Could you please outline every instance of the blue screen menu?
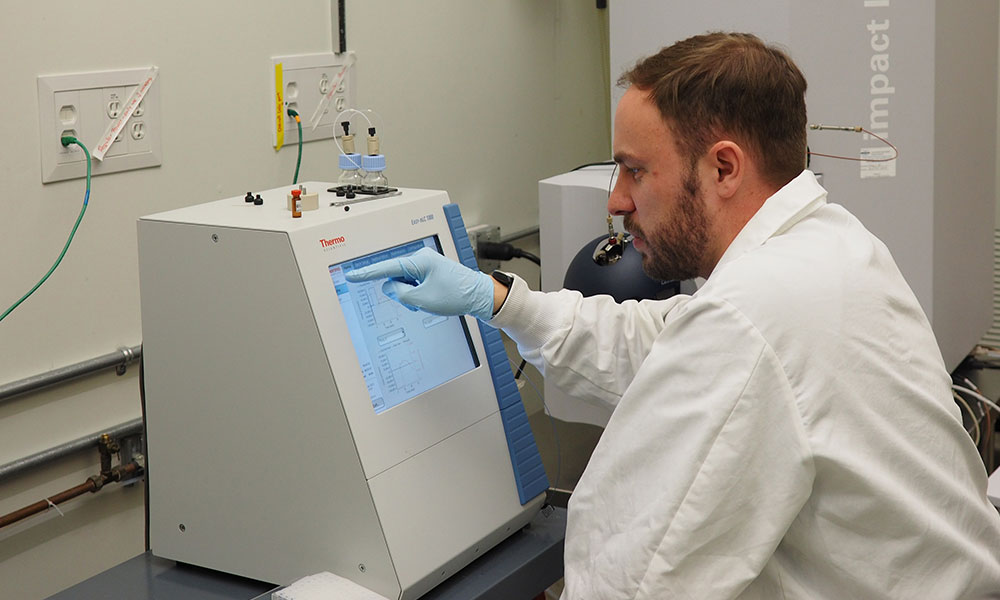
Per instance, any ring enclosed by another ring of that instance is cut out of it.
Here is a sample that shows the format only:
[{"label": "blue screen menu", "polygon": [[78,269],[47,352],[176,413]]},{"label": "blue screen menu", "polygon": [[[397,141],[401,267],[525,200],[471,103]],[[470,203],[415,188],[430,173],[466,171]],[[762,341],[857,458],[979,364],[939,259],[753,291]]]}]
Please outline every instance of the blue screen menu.
[{"label": "blue screen menu", "polygon": [[464,318],[439,316],[420,311],[413,311],[386,296],[382,291],[383,280],[356,283],[348,282],[344,275],[353,270],[386,260],[408,256],[425,247],[441,252],[436,235],[425,238],[329,266],[329,270],[349,331],[375,413],[380,414],[477,367],[479,362]]}]

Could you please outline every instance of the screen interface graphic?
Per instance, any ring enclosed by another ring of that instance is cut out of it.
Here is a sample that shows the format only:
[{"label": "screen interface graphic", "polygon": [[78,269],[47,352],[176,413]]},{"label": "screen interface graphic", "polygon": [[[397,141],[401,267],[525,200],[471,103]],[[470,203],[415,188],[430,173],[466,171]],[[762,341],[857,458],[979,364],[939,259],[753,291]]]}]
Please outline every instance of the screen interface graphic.
[{"label": "screen interface graphic", "polygon": [[464,319],[460,317],[443,317],[420,311],[413,311],[386,296],[382,291],[384,280],[356,283],[347,282],[345,273],[382,261],[411,255],[424,246],[440,252],[440,248],[436,235],[329,266],[329,271],[346,320],[351,340],[359,361],[375,413],[380,414],[477,367],[479,363]]}]

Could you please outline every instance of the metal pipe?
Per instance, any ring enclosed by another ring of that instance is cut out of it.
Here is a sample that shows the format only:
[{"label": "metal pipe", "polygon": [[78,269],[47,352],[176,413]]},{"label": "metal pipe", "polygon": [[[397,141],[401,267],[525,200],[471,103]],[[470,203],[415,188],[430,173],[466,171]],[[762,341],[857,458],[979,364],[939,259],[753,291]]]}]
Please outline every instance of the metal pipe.
[{"label": "metal pipe", "polygon": [[6,515],[0,516],[0,528],[7,526],[30,516],[44,511],[49,508],[89,492],[95,493],[108,483],[112,481],[120,481],[137,472],[140,466],[133,462],[119,467],[117,472],[104,474],[100,476],[93,476],[83,483]]},{"label": "metal pipe", "polygon": [[0,386],[0,403],[21,395],[43,389],[50,386],[113,367],[118,369],[119,374],[124,374],[124,369],[142,356],[142,344],[136,346],[121,348],[114,352],[88,360],[55,369],[6,384]]},{"label": "metal pipe", "polygon": [[45,500],[40,501],[13,512],[6,515],[0,516],[0,528],[1,528],[48,509],[51,504],[56,505],[86,493],[96,491],[96,483],[89,479],[86,482],[52,496]]},{"label": "metal pipe", "polygon": [[61,458],[73,453],[98,445],[103,434],[108,434],[111,438],[116,439],[141,434],[142,430],[142,418],[132,420],[102,431],[85,436],[61,445],[0,466],[0,483],[28,470]]}]

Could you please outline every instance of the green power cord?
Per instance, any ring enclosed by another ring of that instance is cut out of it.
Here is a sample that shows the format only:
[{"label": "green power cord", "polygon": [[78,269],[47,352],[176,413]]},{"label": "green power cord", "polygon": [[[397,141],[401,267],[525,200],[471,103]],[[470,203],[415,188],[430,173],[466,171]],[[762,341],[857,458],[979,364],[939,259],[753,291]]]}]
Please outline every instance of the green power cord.
[{"label": "green power cord", "polygon": [[302,155],[303,144],[301,119],[298,113],[294,109],[288,108],[286,113],[295,120],[298,128],[298,155],[296,165],[295,174],[293,178],[293,185],[297,184]]},{"label": "green power cord", "polygon": [[69,236],[61,252],[55,262],[45,275],[23,296],[5,311],[0,316],[0,322],[30,296],[44,283],[60,264],[68,249],[72,241],[86,211],[88,205],[91,188],[91,156],[88,150],[84,144],[74,137],[70,136],[62,136],[61,140],[62,146],[68,146],[71,144],[77,144],[85,153],[87,170],[86,179],[86,190],[82,208]]}]

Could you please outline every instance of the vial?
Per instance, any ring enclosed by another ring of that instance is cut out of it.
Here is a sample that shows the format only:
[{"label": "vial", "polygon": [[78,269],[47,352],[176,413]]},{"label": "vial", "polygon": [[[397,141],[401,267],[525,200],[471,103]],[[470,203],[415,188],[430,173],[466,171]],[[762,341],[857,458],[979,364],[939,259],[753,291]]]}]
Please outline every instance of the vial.
[{"label": "vial", "polygon": [[337,181],[338,187],[343,188],[345,192],[358,189],[362,186],[362,177],[359,171],[362,162],[360,153],[352,153],[350,154],[341,154],[339,158],[339,165],[341,173]]},{"label": "vial", "polygon": [[384,174],[384,170],[386,166],[385,156],[380,154],[374,155],[366,155],[362,157],[362,168],[366,171],[366,175],[362,179],[361,186],[363,190],[369,193],[381,193],[386,191],[388,187],[388,180]]},{"label": "vial", "polygon": [[301,199],[302,189],[294,189],[291,191],[292,201],[292,218],[299,218],[302,216],[301,209]]}]

